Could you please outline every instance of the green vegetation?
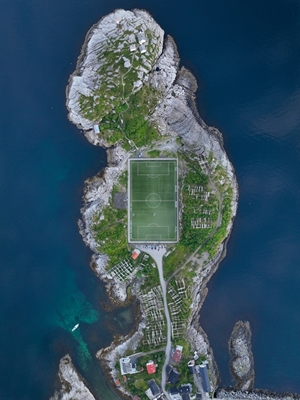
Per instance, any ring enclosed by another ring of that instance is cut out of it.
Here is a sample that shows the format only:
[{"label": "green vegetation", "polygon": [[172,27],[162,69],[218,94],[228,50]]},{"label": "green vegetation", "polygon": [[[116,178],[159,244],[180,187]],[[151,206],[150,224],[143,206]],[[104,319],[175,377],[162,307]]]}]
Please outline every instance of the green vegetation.
[{"label": "green vegetation", "polygon": [[175,245],[172,252],[166,257],[165,257],[163,261],[164,265],[164,276],[166,279],[169,278],[172,273],[182,264],[183,264],[186,259],[189,255],[190,253],[190,249],[179,242],[176,246]]},{"label": "green vegetation", "polygon": [[155,158],[159,157],[160,153],[160,151],[158,150],[154,150],[156,149],[148,151],[148,153],[147,153],[149,157],[154,158]]},{"label": "green vegetation", "polygon": [[118,210],[109,205],[101,212],[95,215],[94,218],[93,229],[94,237],[98,245],[98,251],[102,253],[106,254],[110,257],[108,268],[110,268],[129,256],[129,250],[127,242],[127,210],[119,209]]},{"label": "green vegetation", "polygon": [[[222,208],[221,209],[221,223],[213,237],[209,239],[201,249],[201,253],[205,251],[209,253],[210,257],[213,257],[216,253],[218,248],[223,241],[226,237],[228,233],[227,229],[231,219],[232,215],[232,211],[231,206],[233,198],[233,192],[230,180],[228,178],[226,171],[222,166],[218,164],[214,168],[211,173],[211,179],[215,185],[218,189],[221,197]],[[212,156],[212,161],[216,161],[213,158]]]},{"label": "green vegetation", "polygon": [[201,250],[201,253],[207,251],[212,258],[216,253],[218,248],[223,241],[227,235],[227,228],[230,222],[232,215],[231,208],[231,204],[233,195],[231,187],[230,189],[229,187],[223,195],[222,204],[222,218],[221,225],[213,236],[213,237],[208,240]]},{"label": "green vegetation", "polygon": [[[149,31],[147,35],[150,41],[147,47],[147,52],[144,56],[138,51],[132,53],[129,48],[129,44],[127,41],[129,32],[124,32],[119,34],[118,38],[107,43],[107,48],[98,52],[98,59],[102,65],[98,68],[99,81],[91,95],[86,96],[82,94],[79,99],[79,105],[82,115],[89,120],[100,123],[101,137],[105,138],[110,145],[116,144],[117,142],[122,141],[124,147],[128,149],[135,146],[140,147],[150,143],[160,137],[149,121],[148,118],[154,110],[161,96],[160,92],[146,83],[138,89],[134,84],[142,79],[139,75],[141,71],[150,71],[156,60],[157,47],[151,41],[153,35]],[[125,68],[124,58],[128,60],[129,65]],[[121,44],[122,50],[119,49]]]},{"label": "green vegetation", "polygon": [[[130,375],[127,376],[127,381],[124,387],[128,389],[132,394],[136,394],[142,399],[147,399],[149,398],[145,395],[145,391],[149,388],[147,382],[151,379],[155,379],[156,383],[160,385],[161,379],[161,375],[164,362],[165,358],[165,352],[158,352],[153,354],[146,356],[141,357],[137,359],[137,370],[143,369],[143,371],[136,374]],[[146,363],[150,361],[151,359],[156,365],[156,373],[149,375],[146,369]]]},{"label": "green vegetation", "polygon": [[142,276],[144,280],[143,284],[141,284],[141,290],[144,291],[148,289],[148,290],[160,284],[158,270],[156,265],[154,261],[151,257],[147,258],[143,254],[140,264]]},{"label": "green vegetation", "polygon": [[[203,242],[207,239],[213,230],[218,217],[218,201],[215,194],[213,192],[209,187],[209,177],[203,173],[198,161],[195,161],[188,159],[187,164],[189,169],[184,180],[183,195],[183,201],[184,205],[182,219],[182,232],[180,242],[185,246],[189,247],[192,252]],[[209,226],[205,228],[196,228],[192,225],[192,221],[199,225],[201,222]]]},{"label": "green vegetation", "polygon": [[123,187],[127,188],[128,180],[128,171],[126,171],[128,170],[124,171],[121,175],[119,179],[119,185],[123,186]]}]

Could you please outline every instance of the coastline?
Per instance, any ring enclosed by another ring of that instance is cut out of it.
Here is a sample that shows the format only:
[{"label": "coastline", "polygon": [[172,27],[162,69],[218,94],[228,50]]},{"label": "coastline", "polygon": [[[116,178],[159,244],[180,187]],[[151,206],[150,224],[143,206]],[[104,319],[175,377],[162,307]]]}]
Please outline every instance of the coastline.
[{"label": "coastline", "polygon": [[[199,324],[199,314],[208,291],[207,284],[211,277],[216,271],[221,261],[226,255],[226,245],[231,233],[238,200],[238,189],[233,167],[228,159],[224,149],[222,135],[216,128],[208,127],[201,118],[196,107],[195,94],[197,87],[197,82],[191,72],[183,67],[179,71],[179,57],[176,45],[172,37],[167,36],[155,66],[149,74],[148,80],[152,81],[163,93],[162,98],[151,117],[152,121],[163,135],[168,138],[163,142],[154,144],[156,149],[175,151],[192,152],[199,161],[204,154],[212,153],[224,168],[230,179],[233,191],[233,200],[231,206],[232,217],[227,229],[227,236],[220,246],[215,257],[204,266],[198,255],[194,256],[192,260],[195,266],[197,277],[194,282],[192,290],[193,302],[193,311],[189,319],[186,337],[192,336],[191,345],[202,354],[206,355],[211,367],[211,376],[215,389],[220,380],[216,363],[207,336]],[[108,159],[108,165],[100,173],[86,181],[83,196],[84,204],[81,210],[82,218],[78,223],[80,232],[86,245],[94,252],[91,262],[91,267],[98,277],[106,283],[106,287],[111,301],[117,305],[127,300],[127,288],[133,281],[122,285],[115,280],[105,268],[109,257],[98,252],[92,229],[94,213],[108,205],[114,184],[120,177],[127,167],[127,159],[136,152],[124,150],[121,145],[111,146],[94,134],[90,122],[86,122],[81,116],[74,118],[75,111],[70,104],[71,89],[74,80],[81,76],[88,58],[88,46],[96,30],[107,16],[91,27],[86,36],[74,72],[70,77],[66,92],[67,100],[66,105],[69,112],[68,118],[81,130],[92,144],[101,146],[107,149]],[[100,350],[97,354],[109,377],[112,383],[117,375],[114,366],[117,360],[130,347],[134,350],[142,331],[145,316],[141,307],[142,319],[139,323],[136,331],[129,334],[126,338],[118,337],[108,348]],[[155,67],[166,73],[161,77],[157,77],[155,73]],[[133,287],[132,292],[138,299],[138,294]],[[142,13],[152,19],[148,12],[142,11]],[[181,141],[181,145],[176,144],[179,137]],[[128,399],[128,394],[124,393],[124,398]],[[115,10],[111,15],[121,10]],[[182,122],[182,115],[186,117]],[[148,150],[143,147],[142,151]],[[157,25],[154,19],[153,24]]]}]

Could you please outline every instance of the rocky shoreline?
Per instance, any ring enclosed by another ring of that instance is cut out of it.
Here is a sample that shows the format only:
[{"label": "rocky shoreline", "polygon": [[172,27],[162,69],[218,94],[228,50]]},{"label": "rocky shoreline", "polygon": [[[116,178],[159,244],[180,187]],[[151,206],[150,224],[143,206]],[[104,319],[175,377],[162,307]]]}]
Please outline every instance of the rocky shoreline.
[{"label": "rocky shoreline", "polygon": [[[194,349],[207,357],[210,367],[210,374],[214,389],[219,382],[218,371],[207,336],[199,324],[199,312],[207,294],[207,283],[226,254],[226,244],[231,232],[234,217],[237,209],[238,189],[233,167],[224,151],[222,136],[218,130],[207,126],[198,114],[195,101],[195,93],[197,89],[197,82],[191,72],[184,68],[179,69],[179,55],[174,41],[169,35],[163,42],[164,32],[146,11],[136,10],[131,11],[117,10],[108,16],[104,17],[88,31],[75,69],[70,78],[66,93],[70,121],[83,131],[88,140],[95,145],[99,145],[107,149],[108,166],[96,176],[86,181],[83,198],[84,204],[81,210],[82,218],[78,223],[80,232],[84,241],[94,253],[90,265],[99,278],[105,282],[112,301],[123,302],[127,299],[127,284],[120,284],[105,270],[108,260],[107,255],[99,253],[92,233],[93,215],[108,205],[114,184],[127,168],[127,160],[136,152],[123,150],[121,144],[111,147],[92,130],[93,123],[80,115],[78,100],[80,94],[90,93],[96,83],[93,75],[99,66],[99,61],[93,52],[95,44],[101,35],[115,35],[118,28],[118,21],[122,20],[122,24],[126,26],[142,22],[156,32],[158,37],[156,65],[144,74],[144,80],[161,92],[161,99],[150,119],[159,132],[164,136],[164,141],[154,142],[154,148],[162,151],[191,153],[200,161],[212,154],[217,162],[225,169],[233,190],[233,200],[231,204],[232,219],[227,228],[227,237],[220,246],[215,257],[203,266],[196,254],[193,259],[197,275],[192,288],[193,298],[193,309],[186,336]],[[98,352],[97,356],[106,367],[113,381],[117,373],[114,368],[116,361],[128,348],[135,349],[142,335],[143,319],[136,332],[126,338],[120,338],[109,347]],[[140,148],[140,152],[147,152],[148,148]],[[128,398],[126,392],[123,398]]]},{"label": "rocky shoreline", "polygon": [[252,389],[254,384],[254,359],[253,354],[251,348],[251,331],[249,322],[238,321],[235,325],[231,334],[228,344],[229,349],[231,357],[230,364],[230,370],[233,377],[236,382],[236,389],[239,389],[245,391]]},{"label": "rocky shoreline", "polygon": [[233,399],[266,400],[296,400],[300,399],[300,394],[283,392],[281,393],[268,390],[258,389],[254,389],[246,391],[240,390],[230,387],[219,388],[215,395],[219,399]]},{"label": "rocky shoreline", "polygon": [[94,396],[91,393],[83,379],[80,375],[76,370],[69,355],[65,355],[60,361],[59,367],[59,371],[58,375],[62,385],[60,392],[55,392],[54,396],[49,399],[51,400],[70,400],[74,399],[79,400],[95,400]]}]

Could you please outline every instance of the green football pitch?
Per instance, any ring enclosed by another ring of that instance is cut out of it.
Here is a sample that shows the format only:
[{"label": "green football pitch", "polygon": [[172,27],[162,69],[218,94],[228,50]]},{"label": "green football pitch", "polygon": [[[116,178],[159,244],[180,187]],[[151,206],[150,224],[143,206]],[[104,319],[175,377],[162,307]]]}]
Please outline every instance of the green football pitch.
[{"label": "green football pitch", "polygon": [[178,241],[177,226],[178,217],[177,196],[177,183],[178,179],[177,170],[177,159],[129,159],[128,172],[129,170],[129,193],[128,206],[129,222],[128,226],[129,234],[129,242],[157,243],[174,242]]}]

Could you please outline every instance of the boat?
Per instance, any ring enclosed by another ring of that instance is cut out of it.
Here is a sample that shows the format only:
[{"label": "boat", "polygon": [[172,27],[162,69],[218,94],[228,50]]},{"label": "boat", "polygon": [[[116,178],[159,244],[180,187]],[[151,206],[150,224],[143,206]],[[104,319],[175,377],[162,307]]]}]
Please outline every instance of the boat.
[{"label": "boat", "polygon": [[79,323],[77,324],[72,328],[72,332],[76,330],[79,326]]}]

